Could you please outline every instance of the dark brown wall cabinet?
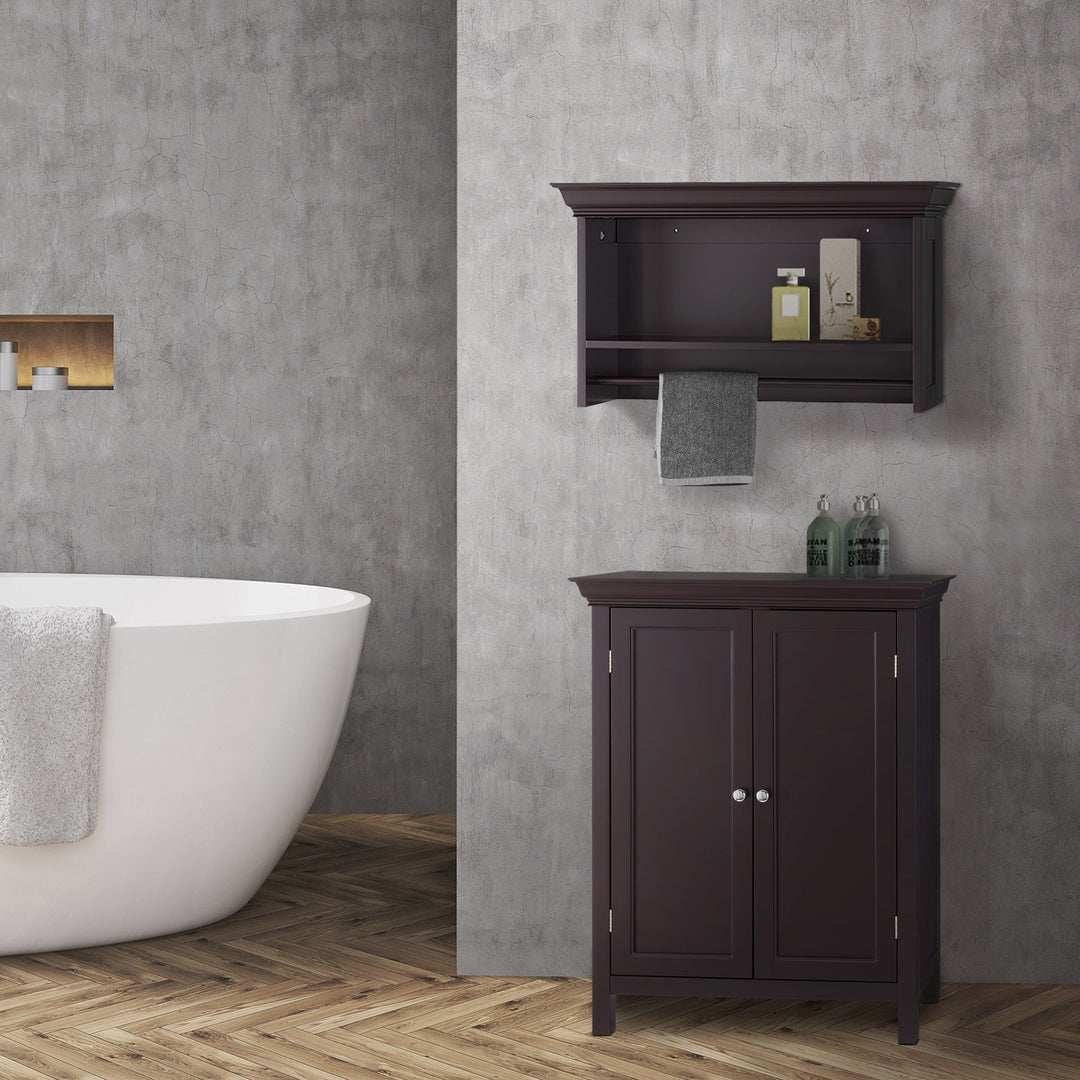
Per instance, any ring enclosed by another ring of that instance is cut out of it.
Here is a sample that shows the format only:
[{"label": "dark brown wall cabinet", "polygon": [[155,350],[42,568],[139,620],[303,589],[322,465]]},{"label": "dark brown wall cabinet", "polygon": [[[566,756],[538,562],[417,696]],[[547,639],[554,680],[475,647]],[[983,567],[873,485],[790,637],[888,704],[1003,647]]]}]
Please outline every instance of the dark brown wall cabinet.
[{"label": "dark brown wall cabinet", "polygon": [[622,573],[573,578],[593,608],[594,721],[594,1033],[611,1033],[617,993],[897,1001],[901,1044],[918,1041],[918,1000],[936,1000],[939,988],[938,827],[938,613],[948,576],[898,576],[879,581],[810,580],[800,575]]},{"label": "dark brown wall cabinet", "polygon": [[[945,182],[805,183],[555,184],[579,221],[578,274],[579,406],[620,398],[657,397],[658,373],[673,370],[737,370],[758,372],[760,400],[911,402],[918,413],[942,401],[942,217],[959,185]],[[817,341],[819,241],[826,236],[861,240],[862,314],[882,319],[882,342]],[[781,282],[777,267],[805,267],[811,292],[811,339],[807,342],[771,342],[771,288]]]}]

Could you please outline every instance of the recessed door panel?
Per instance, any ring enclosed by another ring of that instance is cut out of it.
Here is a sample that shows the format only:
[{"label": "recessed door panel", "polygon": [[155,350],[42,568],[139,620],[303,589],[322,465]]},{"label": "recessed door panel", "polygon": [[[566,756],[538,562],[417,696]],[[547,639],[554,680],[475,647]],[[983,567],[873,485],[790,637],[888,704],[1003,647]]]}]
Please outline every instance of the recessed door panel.
[{"label": "recessed door panel", "polygon": [[[613,656],[611,693],[612,737],[612,969],[614,973],[749,977],[752,970],[752,888],[751,707],[751,624],[749,611],[616,609],[611,614]],[[731,795],[739,787],[748,793],[739,803]]]},{"label": "recessed door panel", "polygon": [[896,813],[895,760],[895,616],[889,612],[772,612],[754,614],[755,684],[754,692],[755,790],[767,792],[768,800],[755,806],[755,977],[781,979],[894,980],[896,957],[893,922],[896,911],[895,845]]}]

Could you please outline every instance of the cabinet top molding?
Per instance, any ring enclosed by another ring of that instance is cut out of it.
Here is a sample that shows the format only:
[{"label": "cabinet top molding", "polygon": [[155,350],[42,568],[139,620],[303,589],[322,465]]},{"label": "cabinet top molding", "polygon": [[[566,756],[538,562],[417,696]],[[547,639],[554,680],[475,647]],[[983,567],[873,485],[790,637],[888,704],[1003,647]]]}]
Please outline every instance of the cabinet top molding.
[{"label": "cabinet top molding", "polygon": [[821,216],[938,217],[944,214],[960,184],[941,181],[858,181],[854,182],[676,183],[553,183],[576,217],[704,217]]},{"label": "cabinet top molding", "polygon": [[840,604],[846,608],[879,609],[915,608],[940,600],[954,575],[895,575],[882,579],[811,579],[802,574],[766,573],[623,571],[570,578],[590,605],[687,607],[702,605],[819,608],[833,608]]}]

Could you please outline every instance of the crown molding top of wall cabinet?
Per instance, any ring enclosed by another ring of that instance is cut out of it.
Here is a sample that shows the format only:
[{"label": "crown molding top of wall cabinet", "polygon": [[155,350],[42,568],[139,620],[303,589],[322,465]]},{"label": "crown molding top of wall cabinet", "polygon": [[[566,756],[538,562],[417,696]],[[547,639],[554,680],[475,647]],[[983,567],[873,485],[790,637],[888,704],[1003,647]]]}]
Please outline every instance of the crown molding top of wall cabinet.
[{"label": "crown molding top of wall cabinet", "polygon": [[940,217],[949,206],[960,184],[943,181],[848,181],[844,182],[682,183],[553,183],[576,217],[813,216]]}]

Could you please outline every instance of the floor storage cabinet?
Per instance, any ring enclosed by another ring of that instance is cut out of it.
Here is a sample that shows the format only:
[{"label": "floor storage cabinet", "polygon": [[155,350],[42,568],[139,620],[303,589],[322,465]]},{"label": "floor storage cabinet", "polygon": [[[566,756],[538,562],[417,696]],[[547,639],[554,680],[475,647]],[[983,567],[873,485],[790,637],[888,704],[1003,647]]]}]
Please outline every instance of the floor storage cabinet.
[{"label": "floor storage cabinet", "polygon": [[938,824],[938,612],[949,576],[898,576],[876,581],[810,580],[801,575],[626,572],[574,578],[593,610],[594,722],[594,1034],[613,1032],[617,993],[897,1001],[900,1043],[917,1042],[919,1000],[936,1000],[939,985]]}]

